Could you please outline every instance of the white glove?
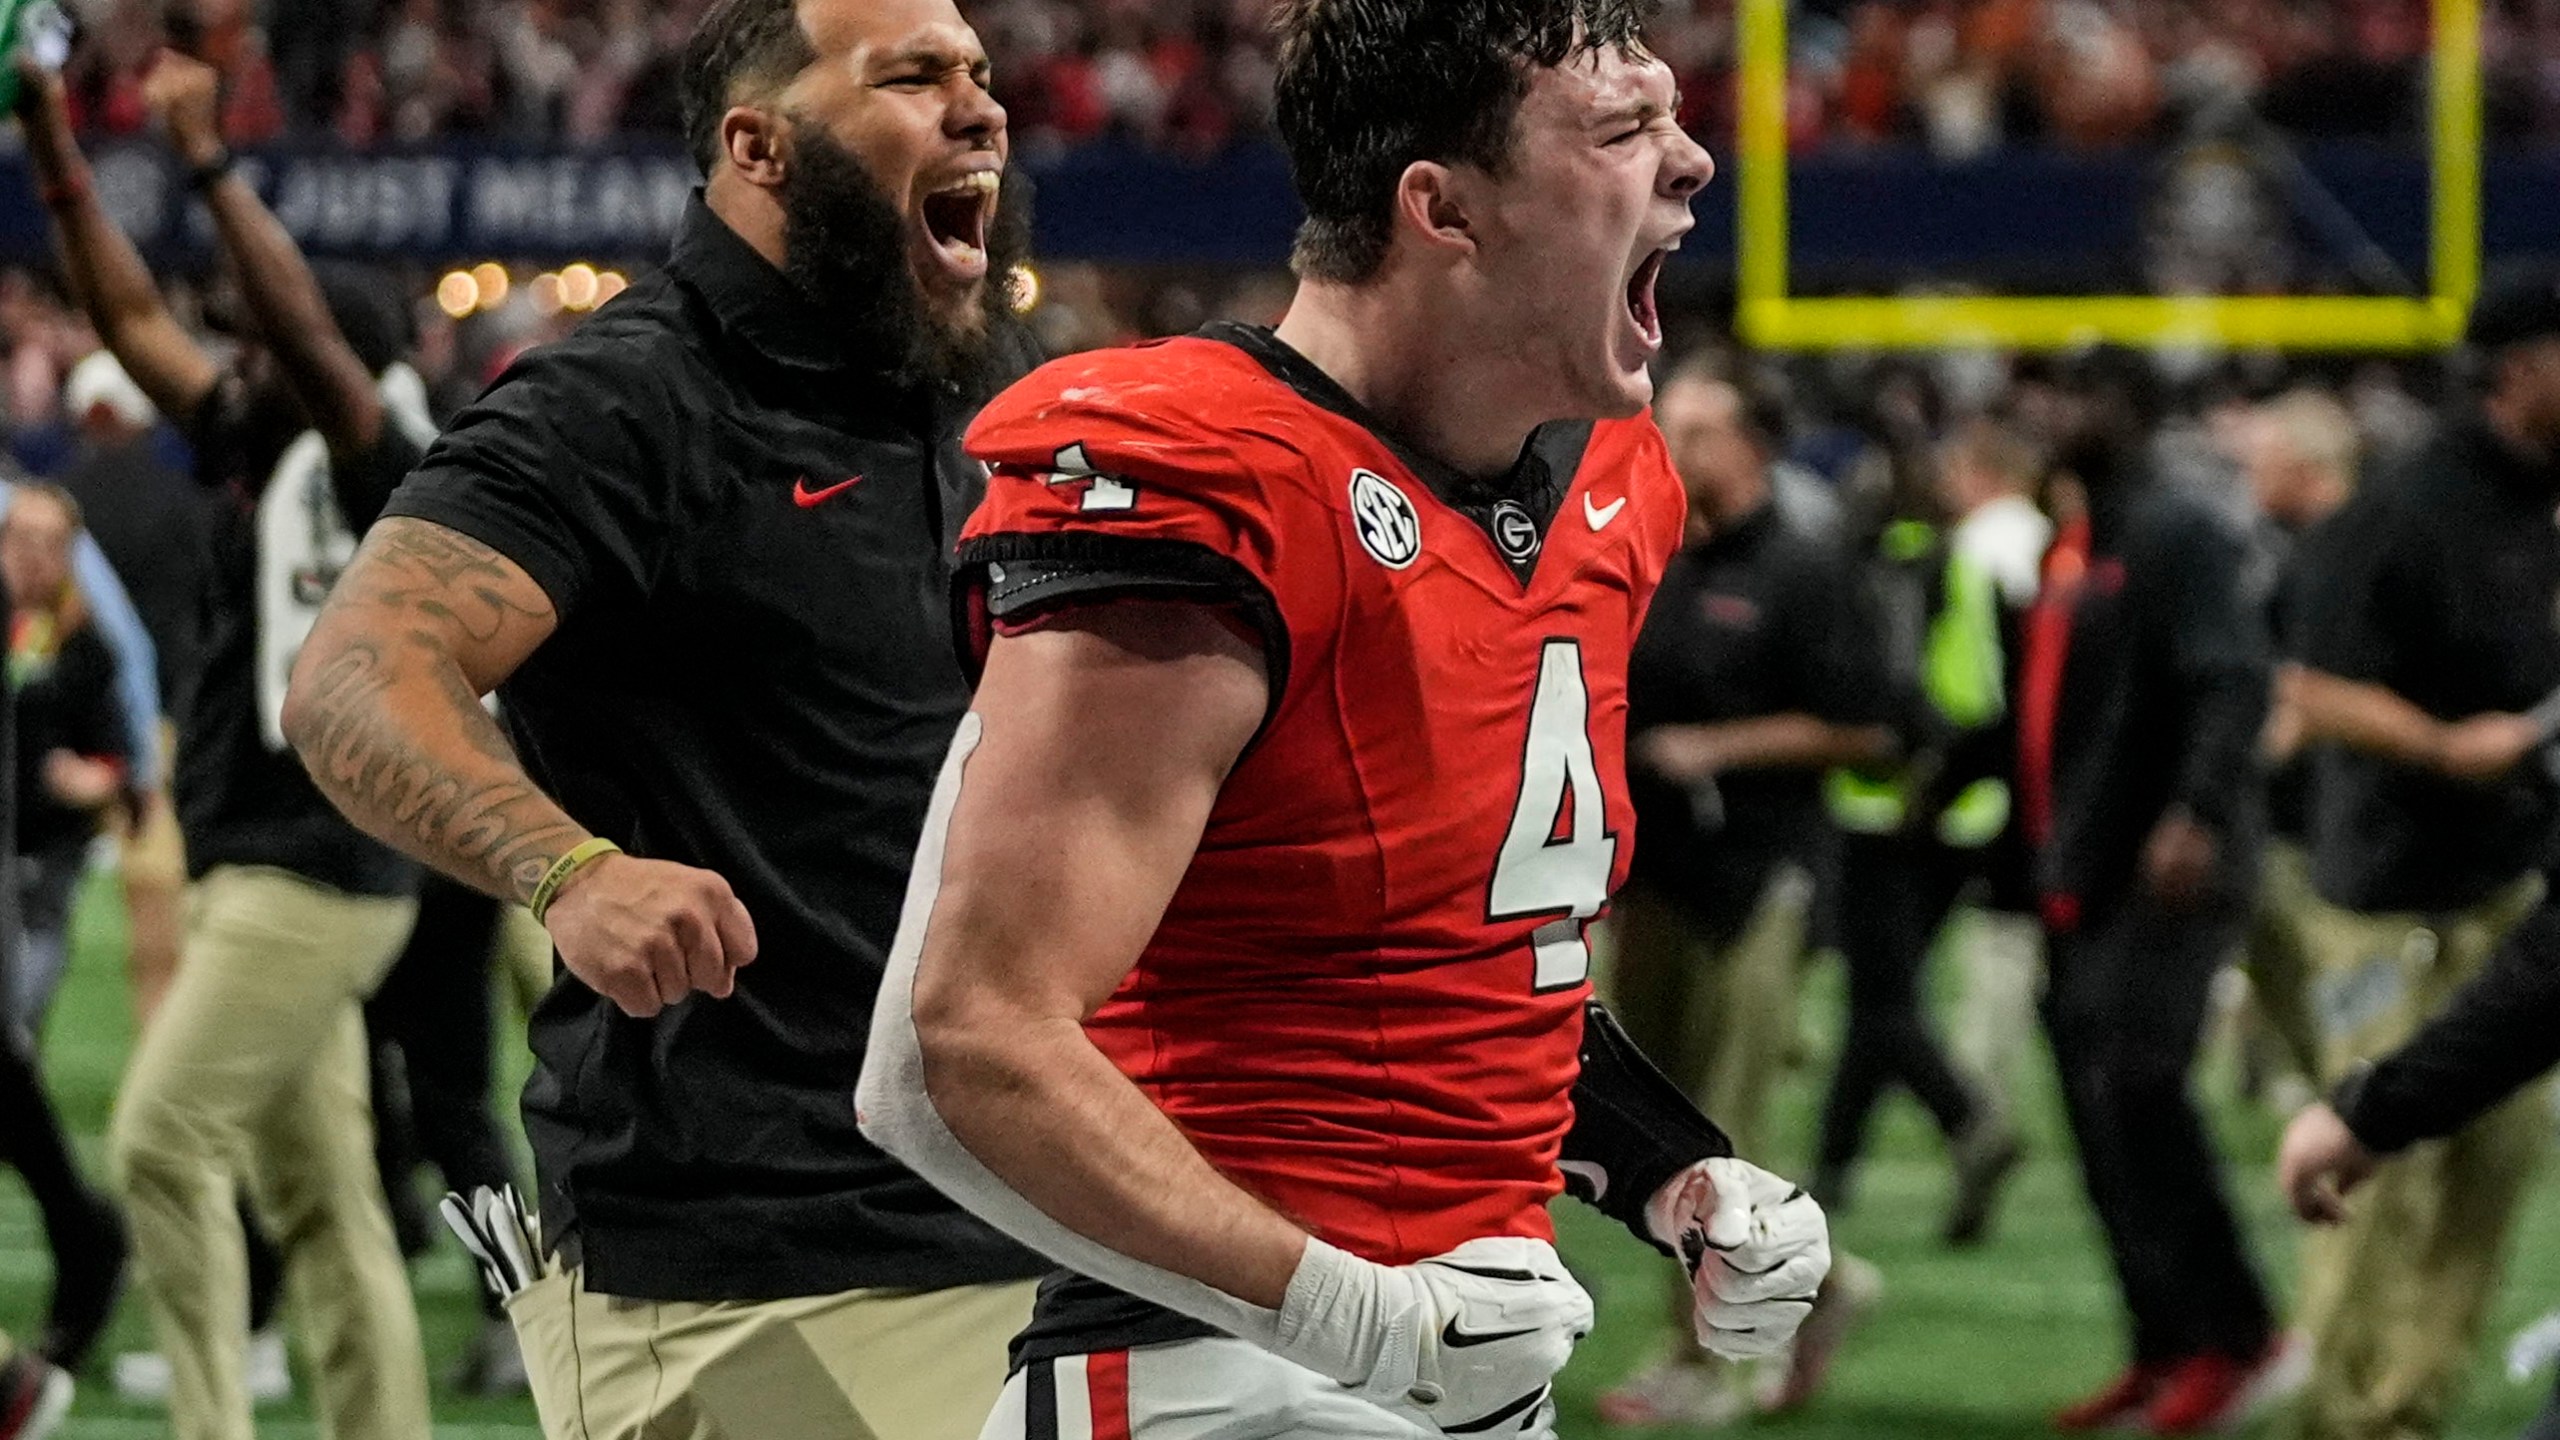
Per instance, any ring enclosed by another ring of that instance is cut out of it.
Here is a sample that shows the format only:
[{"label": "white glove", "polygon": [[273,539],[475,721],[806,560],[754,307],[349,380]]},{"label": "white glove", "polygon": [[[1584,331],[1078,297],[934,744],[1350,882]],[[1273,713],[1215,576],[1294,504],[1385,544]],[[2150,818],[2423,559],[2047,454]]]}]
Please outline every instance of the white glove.
[{"label": "white glove", "polygon": [[1700,1344],[1717,1355],[1739,1359],[1779,1354],[1793,1338],[1831,1266],[1826,1217],[1814,1201],[1791,1182],[1737,1159],[1720,1158],[1703,1161],[1669,1180],[1647,1204],[1647,1226],[1655,1238],[1681,1256],[1692,1276],[1695,1302],[1693,1318]]},{"label": "white glove", "polygon": [[1284,1358],[1329,1377],[1386,1408],[1442,1431],[1509,1436],[1536,1427],[1549,1408],[1549,1383],[1593,1326],[1593,1302],[1565,1269],[1552,1246],[1536,1239],[1488,1237],[1474,1240],[1445,1255],[1402,1267],[1382,1267],[1312,1238],[1292,1281],[1271,1348]]}]

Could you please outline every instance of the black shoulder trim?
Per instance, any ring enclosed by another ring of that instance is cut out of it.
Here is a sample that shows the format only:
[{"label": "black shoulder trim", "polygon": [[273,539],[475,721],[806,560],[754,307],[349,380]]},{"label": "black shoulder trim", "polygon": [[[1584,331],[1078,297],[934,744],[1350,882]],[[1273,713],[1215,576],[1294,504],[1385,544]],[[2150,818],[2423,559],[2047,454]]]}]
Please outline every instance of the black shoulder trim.
[{"label": "black shoulder trim", "polygon": [[[1024,620],[1062,606],[1104,599],[1154,598],[1232,605],[1250,619],[1261,637],[1269,690],[1266,714],[1245,752],[1257,745],[1281,706],[1291,675],[1290,632],[1276,599],[1260,579],[1231,557],[1189,541],[1101,534],[1016,532],[982,537],[960,545],[953,580],[954,626],[964,672],[974,688],[982,670],[990,619]],[[1041,572],[1000,595],[990,571],[1002,566],[1035,566]]]}]

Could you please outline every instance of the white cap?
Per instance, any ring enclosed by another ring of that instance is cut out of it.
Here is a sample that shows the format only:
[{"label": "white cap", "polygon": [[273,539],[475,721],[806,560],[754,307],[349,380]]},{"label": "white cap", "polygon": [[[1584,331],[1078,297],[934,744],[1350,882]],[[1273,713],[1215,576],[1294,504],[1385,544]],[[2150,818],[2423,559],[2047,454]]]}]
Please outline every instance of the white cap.
[{"label": "white cap", "polygon": [[64,413],[75,422],[88,415],[94,407],[105,404],[122,423],[133,429],[145,429],[154,423],[158,415],[153,404],[110,352],[100,349],[75,365],[66,379],[63,394]]}]

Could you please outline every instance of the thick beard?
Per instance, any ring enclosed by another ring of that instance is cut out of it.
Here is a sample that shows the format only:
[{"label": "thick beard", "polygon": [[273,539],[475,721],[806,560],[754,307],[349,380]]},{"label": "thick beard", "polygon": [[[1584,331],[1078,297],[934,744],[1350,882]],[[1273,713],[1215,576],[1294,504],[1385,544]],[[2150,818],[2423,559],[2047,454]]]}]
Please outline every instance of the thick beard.
[{"label": "thick beard", "polygon": [[954,391],[973,404],[1013,377],[1005,371],[1021,347],[1010,342],[1018,324],[1009,304],[1010,273],[1027,248],[1027,227],[1009,194],[989,232],[989,276],[957,315],[939,311],[928,300],[908,261],[906,221],[856,155],[811,122],[797,124],[792,162],[780,192],[784,215],[785,274],[842,329],[847,357],[905,383]]}]

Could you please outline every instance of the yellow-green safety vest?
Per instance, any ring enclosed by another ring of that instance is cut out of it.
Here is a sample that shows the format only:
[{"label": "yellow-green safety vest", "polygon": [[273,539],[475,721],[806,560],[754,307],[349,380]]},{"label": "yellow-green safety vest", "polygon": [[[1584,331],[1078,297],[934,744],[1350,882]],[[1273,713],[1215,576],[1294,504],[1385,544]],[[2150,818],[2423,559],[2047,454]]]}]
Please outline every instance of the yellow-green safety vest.
[{"label": "yellow-green safety vest", "polygon": [[[1998,585],[1988,569],[1952,550],[1946,561],[1940,607],[1930,620],[1920,657],[1923,692],[1940,715],[1960,729],[1976,729],[1996,722],[2005,714],[2006,700]],[[1874,778],[1843,769],[1828,776],[1828,804],[1835,822],[1852,833],[1889,834],[1902,827],[1908,805],[1904,777]],[[1989,845],[2007,826],[2012,799],[2005,781],[1991,777],[1969,785],[1939,818],[1940,841],[1956,848],[1977,849]],[[1925,557],[1937,543],[1936,531],[1923,521],[1903,521],[1887,527],[1880,546],[1888,560],[1906,564]]]}]

